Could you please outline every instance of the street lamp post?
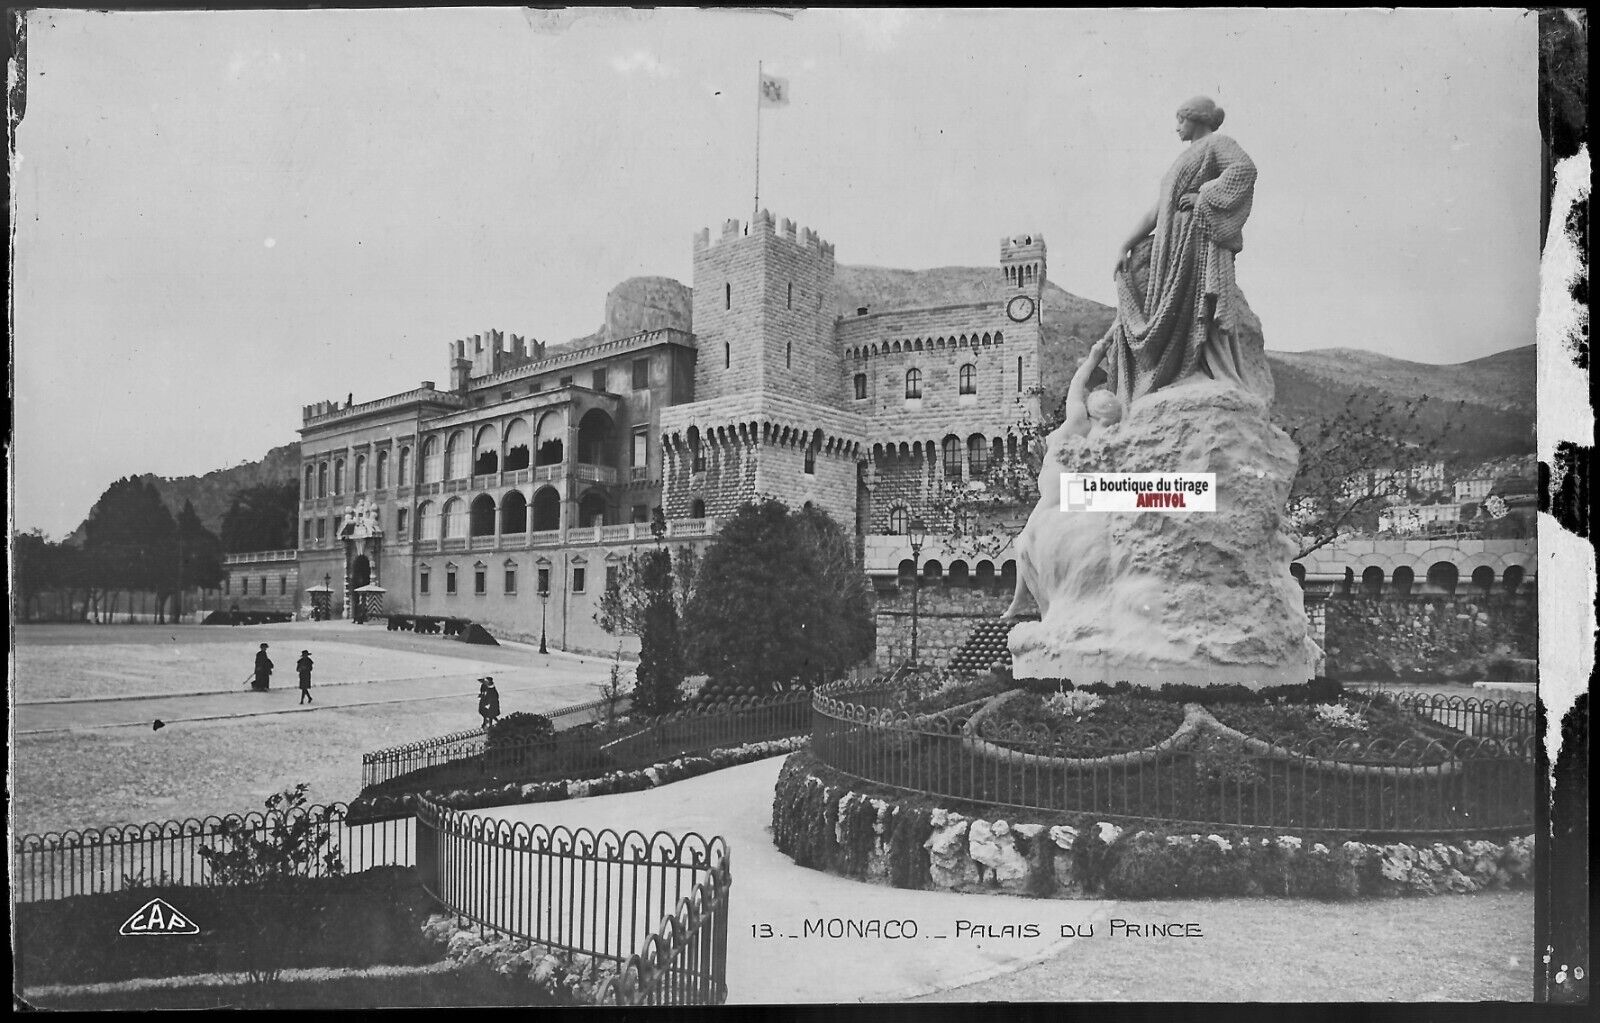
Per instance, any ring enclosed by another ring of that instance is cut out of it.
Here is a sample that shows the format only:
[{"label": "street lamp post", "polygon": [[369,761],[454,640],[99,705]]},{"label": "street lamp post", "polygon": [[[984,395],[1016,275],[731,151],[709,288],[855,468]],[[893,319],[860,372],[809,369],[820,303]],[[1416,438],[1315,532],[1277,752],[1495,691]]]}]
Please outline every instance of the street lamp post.
[{"label": "street lamp post", "polygon": [[538,595],[541,602],[541,636],[539,650],[541,654],[548,654],[546,634],[547,612],[550,591],[546,588],[538,590]]},{"label": "street lamp post", "polygon": [[331,619],[331,573],[325,573],[323,582],[325,591],[324,596],[325,605],[323,611],[323,620],[327,620]]},{"label": "street lamp post", "polygon": [[920,589],[920,552],[926,538],[926,526],[921,518],[913,518],[908,526],[908,536],[913,557],[913,598],[910,667],[917,668],[918,656],[919,603]]}]

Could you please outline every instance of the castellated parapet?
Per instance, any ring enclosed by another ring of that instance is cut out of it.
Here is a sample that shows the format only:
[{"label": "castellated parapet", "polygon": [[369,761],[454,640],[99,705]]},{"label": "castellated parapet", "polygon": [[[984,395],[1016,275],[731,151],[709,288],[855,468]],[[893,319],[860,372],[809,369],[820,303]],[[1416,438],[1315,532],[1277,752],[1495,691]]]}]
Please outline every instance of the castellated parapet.
[{"label": "castellated parapet", "polygon": [[[545,347],[542,342],[514,334],[508,336],[505,331],[491,329],[481,333],[447,343],[453,389],[460,390],[464,383],[471,378],[484,376],[543,358]],[[460,377],[462,361],[467,363],[465,380]]]},{"label": "castellated parapet", "polygon": [[780,225],[769,211],[761,210],[747,226],[734,217],[724,223],[720,237],[713,243],[709,229],[697,233],[694,244],[693,323],[699,352],[695,373],[695,395],[700,400],[764,390],[789,395],[829,407],[843,407],[838,388],[840,357],[833,339],[835,247],[808,228],[800,228],[786,218]]}]

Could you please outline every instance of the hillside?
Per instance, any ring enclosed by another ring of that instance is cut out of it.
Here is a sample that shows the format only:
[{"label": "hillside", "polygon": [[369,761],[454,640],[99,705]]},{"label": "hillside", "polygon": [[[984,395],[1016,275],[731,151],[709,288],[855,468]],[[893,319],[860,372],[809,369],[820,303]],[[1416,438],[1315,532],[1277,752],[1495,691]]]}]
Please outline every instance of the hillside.
[{"label": "hillside", "polygon": [[[197,514],[206,528],[216,534],[220,534],[221,522],[237,491],[262,484],[279,483],[297,478],[300,461],[299,445],[297,441],[270,450],[261,460],[249,462],[225,469],[214,470],[201,476],[169,478],[144,473],[140,478],[153,481],[164,502],[175,515],[181,510],[186,500],[192,501]],[[81,523],[69,538],[70,542],[81,545],[84,535],[84,527]]]},{"label": "hillside", "polygon": [[[1419,393],[1430,397],[1421,417],[1425,428],[1438,430],[1459,402],[1467,403],[1456,416],[1443,453],[1452,463],[1473,463],[1533,452],[1534,347],[1530,345],[1456,365],[1423,365],[1364,350],[1343,348],[1294,353],[1268,352],[1276,389],[1276,412],[1291,424],[1334,414],[1355,390],[1400,401]],[[851,316],[861,305],[876,310],[925,307],[996,299],[1007,293],[999,268],[946,267],[920,271],[841,265],[836,268],[836,311]],[[1113,308],[1076,296],[1047,281],[1044,296],[1042,359],[1045,408],[1058,409],[1074,369],[1090,347],[1111,326]],[[191,477],[169,479],[150,476],[174,514],[190,499],[206,527],[216,532],[236,490],[263,483],[293,480],[298,473],[299,445],[295,442],[270,450],[262,460]],[[549,351],[568,350],[604,337],[604,329],[592,337],[549,347]],[[72,538],[81,543],[82,525]]]}]

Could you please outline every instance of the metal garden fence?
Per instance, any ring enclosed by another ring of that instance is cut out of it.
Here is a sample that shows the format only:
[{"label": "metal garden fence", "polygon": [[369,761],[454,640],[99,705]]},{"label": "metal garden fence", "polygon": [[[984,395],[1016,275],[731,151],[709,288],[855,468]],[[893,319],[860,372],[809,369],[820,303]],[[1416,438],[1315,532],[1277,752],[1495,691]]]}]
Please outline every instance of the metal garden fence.
[{"label": "metal garden fence", "polygon": [[620,973],[602,990],[602,1000],[632,1004],[716,1004],[725,1001],[729,874],[728,848],[721,837],[579,830],[500,820],[467,811],[455,811],[421,798],[417,800],[417,866],[421,882],[430,895],[454,913],[497,933],[617,962]]},{"label": "metal garden fence", "polygon": [[[15,902],[42,901],[161,885],[198,886],[224,883],[201,855],[201,848],[221,849],[240,839],[269,842],[286,828],[302,826],[318,839],[324,851],[336,851],[347,875],[380,866],[409,866],[412,858],[412,823],[409,817],[353,826],[346,823],[346,803],[305,807],[284,813],[251,813],[18,836],[13,843],[12,893]],[[318,855],[304,866],[305,877],[329,876],[328,864]]]},{"label": "metal garden fence", "polygon": [[830,686],[814,693],[812,754],[824,764],[869,783],[973,804],[1060,814],[1093,813],[1106,819],[1210,828],[1272,828],[1306,832],[1429,836],[1508,832],[1532,826],[1534,737],[1525,708],[1446,699],[1412,698],[1394,704],[1419,716],[1419,737],[1406,740],[1269,739],[1235,732],[1194,704],[1173,736],[1143,749],[1131,748],[1094,729],[1074,728],[1069,737],[1045,726],[1025,727],[976,715],[971,705],[952,714],[916,714],[897,709],[897,689],[868,684]]}]

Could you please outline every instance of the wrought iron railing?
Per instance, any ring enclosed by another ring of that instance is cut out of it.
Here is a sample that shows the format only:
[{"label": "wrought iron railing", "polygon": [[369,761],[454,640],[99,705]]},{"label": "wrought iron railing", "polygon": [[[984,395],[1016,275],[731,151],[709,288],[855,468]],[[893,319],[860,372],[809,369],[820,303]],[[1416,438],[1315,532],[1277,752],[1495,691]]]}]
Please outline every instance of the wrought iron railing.
[{"label": "wrought iron railing", "polygon": [[631,1004],[719,1004],[725,1001],[728,895],[731,884],[727,845],[720,837],[578,830],[507,821],[445,807],[418,797],[416,861],[420,882],[432,897],[458,916],[498,933],[615,962],[620,968],[618,978],[604,985],[601,1000]]},{"label": "wrought iron railing", "polygon": [[[157,885],[210,885],[220,883],[200,852],[241,838],[268,841],[283,828],[305,822],[315,837],[328,836],[322,851],[338,851],[345,873],[355,873],[379,866],[410,865],[413,846],[410,817],[360,824],[346,824],[346,803],[305,807],[285,814],[257,812],[18,836],[13,843],[12,893],[17,902],[43,901]],[[306,876],[325,876],[327,864],[319,858],[306,866]]]},{"label": "wrought iron railing", "polygon": [[1198,705],[1188,705],[1183,723],[1166,739],[1138,749],[1094,729],[1075,728],[1069,736],[1048,727],[997,723],[971,703],[947,713],[918,714],[898,709],[899,689],[881,682],[827,686],[814,694],[811,752],[820,762],[863,781],[980,807],[1097,815],[1103,819],[1211,828],[1270,828],[1319,833],[1415,835],[1500,834],[1532,825],[1534,735],[1529,712],[1518,704],[1409,696],[1388,706],[1417,716],[1417,737],[1403,741],[1249,736],[1223,725]]}]

